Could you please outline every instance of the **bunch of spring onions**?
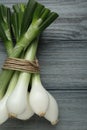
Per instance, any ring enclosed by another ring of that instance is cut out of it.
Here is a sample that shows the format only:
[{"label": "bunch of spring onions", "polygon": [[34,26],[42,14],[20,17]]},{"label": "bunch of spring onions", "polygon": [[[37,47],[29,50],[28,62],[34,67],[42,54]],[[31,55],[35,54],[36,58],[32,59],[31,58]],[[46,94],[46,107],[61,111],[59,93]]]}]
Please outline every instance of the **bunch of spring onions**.
[{"label": "bunch of spring onions", "polygon": [[[3,69],[0,74],[0,124],[4,123],[8,118],[13,117],[22,120],[26,120],[30,118],[35,114],[39,115],[37,116],[42,116],[52,123],[54,125],[57,123],[58,119],[58,106],[56,101],[54,98],[42,85],[39,73],[35,73],[33,74],[30,72],[23,72],[5,69]],[[13,6],[12,10],[4,5],[0,5],[0,36],[3,42],[7,52],[8,57],[11,58],[20,58],[31,61],[35,60],[38,45],[40,34],[59,16],[54,12],[52,12],[47,8],[34,0],[28,0],[30,1],[26,4],[19,4],[13,5]],[[30,85],[32,87],[29,89]]]}]

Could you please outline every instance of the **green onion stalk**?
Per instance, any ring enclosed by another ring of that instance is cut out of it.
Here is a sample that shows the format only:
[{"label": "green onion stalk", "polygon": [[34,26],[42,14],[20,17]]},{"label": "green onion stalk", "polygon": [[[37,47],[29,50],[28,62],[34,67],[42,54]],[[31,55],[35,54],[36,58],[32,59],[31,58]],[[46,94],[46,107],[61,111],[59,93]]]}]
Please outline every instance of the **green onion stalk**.
[{"label": "green onion stalk", "polygon": [[[13,14],[12,13],[9,8],[3,5],[0,5],[0,16],[1,20],[0,18],[1,23],[0,24],[0,36],[4,43],[5,49],[6,47],[7,54],[9,57],[11,53],[12,53],[14,45],[12,37],[12,34],[11,34],[13,30],[11,30],[11,22]],[[10,88],[14,88],[17,81],[17,78],[19,74],[18,72],[15,72],[13,77],[12,78],[10,82],[11,82],[10,85],[7,86],[9,86],[7,92],[5,93],[9,93],[10,89]],[[19,5],[14,5],[17,11],[19,8],[20,14],[19,12],[20,16],[19,14],[19,19],[20,20],[22,20],[22,16],[24,12],[25,4],[17,4]],[[4,93],[1,93],[0,95],[0,99],[3,97]],[[17,29],[18,29],[19,32],[21,30],[19,29],[21,28],[15,28],[15,31],[17,31]],[[18,19],[15,19],[15,23],[16,21],[17,23]],[[14,24],[19,27],[20,26],[16,24],[18,23]],[[15,78],[15,82],[14,84],[14,80]],[[18,24],[20,24],[20,21],[19,22]],[[15,38],[17,38],[16,36]]]},{"label": "green onion stalk", "polygon": [[[29,2],[28,2],[24,11],[23,17],[22,19],[21,28],[19,40],[17,40],[17,42],[14,48],[13,47],[13,51],[10,53],[9,57],[16,57],[14,58],[20,57],[21,54],[24,48],[25,50],[29,44],[37,37],[39,36],[37,35],[40,35],[42,31],[52,23],[58,16],[56,13],[52,12],[48,9],[46,8],[42,5],[33,0],[29,0]],[[2,95],[1,97],[3,96],[5,92],[11,78],[14,72],[15,71],[9,70],[2,70],[1,74],[0,75],[0,95]],[[4,78],[5,80],[5,81],[3,80]],[[16,11],[15,13],[17,14]]]}]

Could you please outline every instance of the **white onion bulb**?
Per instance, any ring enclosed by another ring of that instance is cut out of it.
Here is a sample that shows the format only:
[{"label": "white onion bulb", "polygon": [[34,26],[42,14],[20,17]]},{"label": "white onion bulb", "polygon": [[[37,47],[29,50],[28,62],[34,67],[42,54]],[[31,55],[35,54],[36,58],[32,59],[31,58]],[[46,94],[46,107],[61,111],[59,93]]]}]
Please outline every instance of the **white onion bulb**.
[{"label": "white onion bulb", "polygon": [[18,76],[18,72],[15,72],[9,84],[7,91],[5,95],[0,101],[0,124],[4,123],[9,117],[10,116],[8,110],[7,109],[7,105],[6,107],[7,100],[12,92],[15,86],[19,75]]},{"label": "white onion bulb", "polygon": [[8,111],[6,106],[6,102],[8,97],[6,94],[3,98],[3,99],[0,100],[0,124],[4,123],[9,117]]},{"label": "white onion bulb", "polygon": [[58,120],[59,111],[57,102],[56,101],[53,96],[49,93],[48,93],[50,101],[49,102],[49,106],[47,111],[44,117],[49,121],[50,121],[52,125],[53,125],[57,124]]},{"label": "white onion bulb", "polygon": [[[15,117],[21,120],[26,120],[30,118],[34,115],[34,113],[31,107],[28,99],[27,100],[27,105],[26,110],[21,114],[16,116],[18,117]],[[29,94],[28,95],[29,97]]]},{"label": "white onion bulb", "polygon": [[34,74],[32,78],[32,87],[30,92],[29,101],[32,109],[36,114],[40,116],[44,116],[48,108],[49,104],[49,97],[46,90],[44,89],[40,81],[38,80],[40,79],[39,74]]}]

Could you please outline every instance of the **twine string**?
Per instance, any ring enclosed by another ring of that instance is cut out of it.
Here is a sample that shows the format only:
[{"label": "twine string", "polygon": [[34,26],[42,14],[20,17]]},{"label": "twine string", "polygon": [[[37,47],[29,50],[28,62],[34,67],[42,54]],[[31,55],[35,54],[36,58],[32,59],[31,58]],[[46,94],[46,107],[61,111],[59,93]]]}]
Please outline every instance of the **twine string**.
[{"label": "twine string", "polygon": [[29,61],[24,59],[14,58],[7,58],[5,61],[4,66],[3,64],[3,69],[14,70],[26,72],[37,73],[41,70],[40,69],[39,64],[37,59],[33,61]]}]

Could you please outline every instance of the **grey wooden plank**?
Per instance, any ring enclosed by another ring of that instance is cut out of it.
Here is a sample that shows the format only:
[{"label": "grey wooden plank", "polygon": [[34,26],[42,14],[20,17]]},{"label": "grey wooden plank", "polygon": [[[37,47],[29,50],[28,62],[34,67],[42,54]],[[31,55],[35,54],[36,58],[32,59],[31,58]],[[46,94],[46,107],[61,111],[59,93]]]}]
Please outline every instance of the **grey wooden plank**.
[{"label": "grey wooden plank", "polygon": [[[75,39],[82,40],[83,39],[87,40],[87,23],[86,25],[87,21],[87,0],[41,0],[43,1],[39,0],[37,0],[54,11],[58,12],[60,16],[59,19],[58,19],[48,28],[46,32],[48,33],[44,33],[45,38],[46,36],[48,37],[55,38],[53,37],[60,39],[65,39],[67,40],[72,39],[73,41],[73,39],[77,40]],[[23,2],[27,2],[27,0],[0,0],[0,3],[3,3],[9,5],[7,6],[12,6],[12,4],[17,3]]]},{"label": "grey wooden plank", "polygon": [[[87,89],[87,42],[85,41],[58,41],[57,39],[51,40],[53,39],[46,39],[42,37],[40,41],[37,57],[38,57],[41,68],[41,78],[44,85],[47,89]],[[1,68],[6,56],[5,50],[2,44],[0,42],[0,68]]]},{"label": "grey wooden plank", "polygon": [[60,116],[58,125],[54,126],[51,126],[49,122],[42,118],[40,118],[36,116],[32,117],[30,120],[26,121],[22,121],[16,120],[17,119],[7,121],[6,123],[1,126],[0,125],[0,130],[30,130],[28,129],[33,130],[45,130],[43,129],[48,130],[87,130],[87,91],[71,91],[73,92],[69,91],[51,91],[52,94],[56,99],[59,104],[60,112]]},{"label": "grey wooden plank", "polygon": [[56,39],[48,39],[42,38],[40,44],[38,52],[38,57],[40,62],[41,68],[42,80],[45,86],[49,89],[87,89],[87,42],[85,41],[59,41]]}]

